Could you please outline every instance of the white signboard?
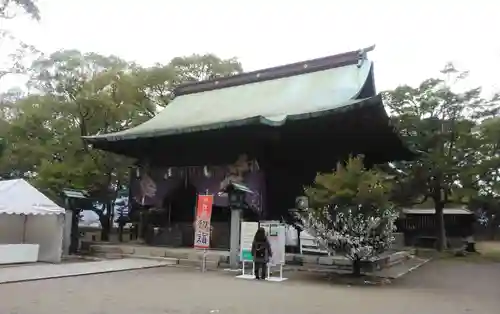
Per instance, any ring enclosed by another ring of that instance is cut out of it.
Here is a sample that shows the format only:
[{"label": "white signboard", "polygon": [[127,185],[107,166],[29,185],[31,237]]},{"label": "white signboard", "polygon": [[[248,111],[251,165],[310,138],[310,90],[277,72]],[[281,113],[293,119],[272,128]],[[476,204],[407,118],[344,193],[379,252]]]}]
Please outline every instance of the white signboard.
[{"label": "white signboard", "polygon": [[272,256],[269,262],[270,266],[281,265],[285,265],[285,256],[286,234],[286,228],[284,224],[277,222],[270,221],[268,222],[261,222],[260,225],[262,227],[266,230],[266,234],[271,247],[272,252]]},{"label": "white signboard", "polygon": [[258,222],[242,222],[240,230],[241,230],[240,237],[240,259],[243,261],[253,261],[252,252],[251,253],[252,243],[255,235],[258,229]]}]

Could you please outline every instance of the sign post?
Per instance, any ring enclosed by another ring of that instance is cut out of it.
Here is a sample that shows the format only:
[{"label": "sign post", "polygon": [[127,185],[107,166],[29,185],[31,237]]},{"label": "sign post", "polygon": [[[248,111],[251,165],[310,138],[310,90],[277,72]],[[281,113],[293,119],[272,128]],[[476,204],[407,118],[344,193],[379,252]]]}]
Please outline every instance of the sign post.
[{"label": "sign post", "polygon": [[[271,247],[272,255],[267,267],[268,278],[265,279],[269,281],[280,282],[288,279],[283,277],[283,267],[285,264],[285,256],[286,234],[286,225],[277,221],[265,221],[260,223],[260,227],[264,228],[266,232],[267,237]],[[279,277],[271,277],[271,267],[279,267]]]},{"label": "sign post", "polygon": [[[242,274],[235,277],[246,279],[254,279],[255,273],[255,265],[253,260],[252,251],[251,252],[252,247],[253,239],[258,229],[258,222],[241,222],[241,232],[240,239],[241,237],[240,252],[240,259],[242,263]],[[252,263],[252,273],[249,274],[245,273],[245,263]]]},{"label": "sign post", "polygon": [[210,222],[211,218],[213,203],[213,195],[198,195],[197,201],[195,226],[194,245],[194,249],[203,249],[202,263],[201,268],[202,272],[206,272],[206,256],[207,250],[210,246],[211,226]]}]

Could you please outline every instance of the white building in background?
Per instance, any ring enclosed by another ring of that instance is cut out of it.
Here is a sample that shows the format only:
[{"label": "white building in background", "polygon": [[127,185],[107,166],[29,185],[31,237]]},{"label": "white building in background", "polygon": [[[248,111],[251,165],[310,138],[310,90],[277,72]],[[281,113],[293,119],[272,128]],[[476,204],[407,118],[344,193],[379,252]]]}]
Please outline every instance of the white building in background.
[{"label": "white building in background", "polygon": [[[113,227],[117,229],[118,225],[115,221],[119,217],[124,216],[128,216],[129,210],[128,204],[129,204],[128,190],[122,192],[121,191],[115,201],[113,211]],[[80,221],[79,226],[84,227],[90,227],[101,228],[99,216],[94,210],[83,210],[80,215]],[[102,204],[97,203],[93,206],[98,210],[102,207]],[[125,228],[129,227],[127,223]]]}]

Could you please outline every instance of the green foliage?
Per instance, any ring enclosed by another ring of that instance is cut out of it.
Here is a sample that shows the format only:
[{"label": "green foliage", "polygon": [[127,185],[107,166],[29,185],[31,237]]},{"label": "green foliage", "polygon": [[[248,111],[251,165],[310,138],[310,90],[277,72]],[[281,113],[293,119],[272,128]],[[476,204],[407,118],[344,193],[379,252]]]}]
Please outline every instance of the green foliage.
[{"label": "green foliage", "polygon": [[200,75],[200,68],[208,75],[216,77],[241,72],[241,65],[234,60],[222,60],[212,55],[177,58],[167,65],[157,65],[151,68],[144,68],[114,56],[104,56],[94,53],[84,53],[74,50],[64,50],[36,59],[31,66],[28,85],[34,93],[29,95],[13,92],[3,95],[3,102],[0,108],[0,130],[4,136],[4,150],[0,158],[0,177],[20,177],[28,179],[53,199],[57,199],[63,188],[85,189],[104,203],[114,200],[119,189],[128,183],[128,172],[132,161],[124,157],[92,149],[82,140],[82,136],[114,132],[133,127],[144,122],[152,117],[170,101],[173,89],[186,77],[194,78]]},{"label": "green foliage", "polygon": [[391,184],[387,179],[387,175],[374,169],[365,169],[362,157],[350,157],[347,161],[345,165],[338,163],[334,172],[318,174],[315,179],[314,185],[305,189],[305,192],[309,199],[312,208],[322,208],[331,204],[334,204],[347,209],[356,208],[369,211],[373,208],[386,208],[390,206],[389,197],[390,196]]},{"label": "green foliage", "polygon": [[176,84],[200,81],[234,75],[242,72],[242,64],[235,58],[222,60],[213,54],[208,54],[202,55],[195,54],[185,57],[179,57],[172,59],[169,65],[176,72],[176,80],[174,81]]},{"label": "green foliage", "polygon": [[362,157],[356,157],[347,159],[346,165],[338,164],[336,170],[331,173],[318,174],[313,186],[306,188],[305,192],[309,199],[310,205],[308,209],[297,214],[301,227],[316,238],[320,246],[335,254],[341,253],[353,261],[353,273],[359,276],[361,269],[360,262],[380,253],[389,248],[393,240],[392,234],[395,229],[394,223],[398,215],[389,200],[391,188],[386,175],[379,171],[365,169]]},{"label": "green foliage", "polygon": [[481,180],[491,181],[492,177],[486,179],[486,173],[493,165],[488,159],[495,147],[491,145],[496,140],[491,137],[496,131],[487,132],[480,124],[485,115],[493,113],[491,104],[481,97],[481,88],[459,91],[453,86],[466,78],[468,73],[458,71],[449,63],[442,72],[443,79],[428,79],[417,87],[402,86],[385,94],[386,103],[393,115],[393,121],[406,141],[413,149],[421,152],[419,158],[413,161],[396,163],[395,167],[403,172],[398,175],[392,200],[403,206],[408,206],[432,200],[440,226],[438,232],[440,248],[444,248],[446,242],[442,209],[448,205],[460,206],[477,197],[480,189],[477,183]]},{"label": "green foliage", "polygon": [[0,138],[0,157],[1,157],[5,149],[5,140],[2,138]]},{"label": "green foliage", "polygon": [[462,173],[461,182],[464,188],[462,192],[456,196],[464,202],[469,203],[471,208],[476,210],[483,220],[483,223],[487,224],[491,231],[491,236],[493,237],[500,225],[500,135],[500,95],[494,95],[490,100],[485,102],[481,109],[476,111],[474,116],[478,123],[477,127],[473,131],[476,141],[474,147],[473,162],[473,166]]}]

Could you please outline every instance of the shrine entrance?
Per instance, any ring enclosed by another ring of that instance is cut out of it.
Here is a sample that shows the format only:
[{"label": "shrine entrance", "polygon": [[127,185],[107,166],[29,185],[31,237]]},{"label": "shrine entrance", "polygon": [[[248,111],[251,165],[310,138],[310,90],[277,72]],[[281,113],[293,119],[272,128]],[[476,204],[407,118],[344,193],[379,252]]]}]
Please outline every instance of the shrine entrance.
[{"label": "shrine entrance", "polygon": [[[396,160],[409,160],[415,157],[395,131],[384,107],[382,95],[376,93],[374,81],[374,67],[367,54],[373,47],[340,54],[212,80],[181,85],[172,93],[176,96],[161,113],[140,125],[120,132],[85,137],[85,141],[95,148],[123,155],[137,159],[137,176],[133,178],[131,186],[140,186],[132,197],[143,206],[163,207],[169,226],[156,227],[175,231],[175,241],[169,241],[172,246],[192,246],[194,235],[194,215],[197,192],[218,193],[225,178],[238,183],[243,177],[246,185],[258,191],[258,198],[253,199],[259,210],[255,214],[250,211],[243,212],[243,220],[294,220],[289,210],[294,208],[296,196],[302,196],[304,185],[311,184],[317,172],[330,171],[348,156],[362,154],[368,166]],[[228,208],[214,206],[211,220],[213,228],[210,247],[223,248],[229,246],[229,212]],[[257,162],[260,167],[249,167],[249,161]],[[187,188],[184,183],[191,181],[193,186]],[[224,204],[220,199],[215,205]],[[159,244],[168,245],[166,240]],[[144,184],[134,184],[134,180]],[[167,198],[161,193],[169,193]],[[247,213],[255,217],[246,217]]]}]

